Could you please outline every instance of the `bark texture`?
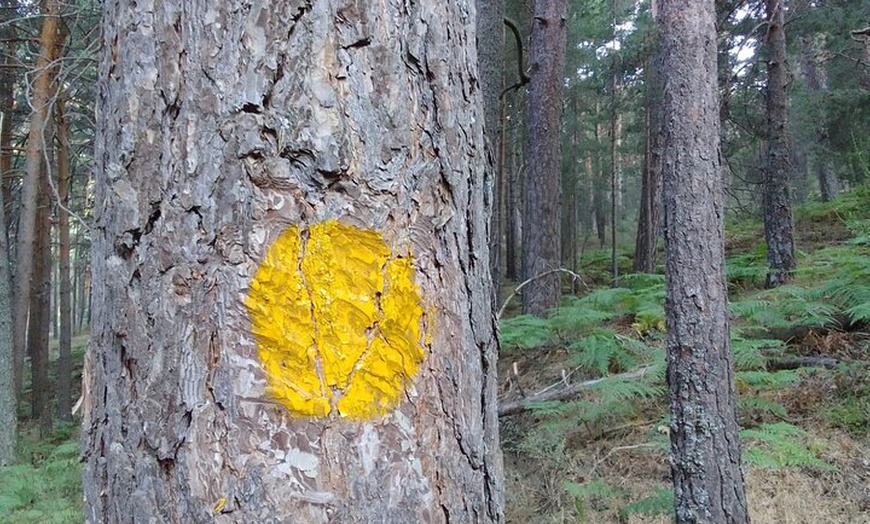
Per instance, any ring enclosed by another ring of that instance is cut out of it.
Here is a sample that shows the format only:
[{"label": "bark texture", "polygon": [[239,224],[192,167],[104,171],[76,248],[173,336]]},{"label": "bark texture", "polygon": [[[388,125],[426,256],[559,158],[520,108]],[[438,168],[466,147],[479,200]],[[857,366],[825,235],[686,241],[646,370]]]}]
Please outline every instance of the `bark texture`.
[{"label": "bark texture", "polygon": [[662,3],[659,18],[663,88],[663,193],[665,210],[666,292],[668,364],[667,374],[671,419],[671,469],[674,485],[677,523],[749,523],[740,456],[724,270],[724,240],[721,168],[719,154],[719,111],[717,91],[715,12],[714,1],[676,0]]},{"label": "bark texture", "polygon": [[763,184],[763,208],[765,236],[768,247],[768,272],[766,285],[773,288],[790,280],[796,267],[794,248],[794,230],[791,189],[792,169],[789,144],[786,88],[788,81],[783,0],[766,0],[767,22],[767,31],[765,40],[768,56],[767,64],[768,80],[766,92],[767,120],[767,156]]},{"label": "bark texture", "polygon": [[[213,2],[109,0],[104,3],[93,250],[92,342],[86,359],[83,433],[85,513],[87,522],[390,523],[427,522],[501,522],[503,510],[495,381],[496,352],[486,231],[489,212],[484,186],[485,152],[475,39],[474,4],[435,1],[375,3],[336,0],[271,2],[266,0]],[[371,422],[293,417],[265,394],[266,381],[244,303],[249,284],[267,248],[290,225],[302,227],[333,219],[379,232],[395,252],[412,254],[429,335],[423,365],[396,410]]]},{"label": "bark texture", "polygon": [[[531,73],[526,140],[526,175],[523,228],[523,277],[528,280],[560,266],[561,134],[562,99],[567,28],[567,0],[536,0],[531,42]],[[561,296],[559,272],[555,272],[548,276],[536,279],[524,289],[522,304],[523,313],[544,316],[548,310],[559,305]]]}]

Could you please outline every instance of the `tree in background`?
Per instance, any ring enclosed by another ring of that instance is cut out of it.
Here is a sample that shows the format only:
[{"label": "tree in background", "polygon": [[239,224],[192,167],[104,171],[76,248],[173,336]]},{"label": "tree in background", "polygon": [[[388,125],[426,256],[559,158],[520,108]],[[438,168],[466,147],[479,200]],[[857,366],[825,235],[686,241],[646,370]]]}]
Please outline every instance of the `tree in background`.
[{"label": "tree in background", "polygon": [[766,0],[767,28],[765,39],[768,77],[766,91],[767,123],[766,164],[764,170],[763,193],[763,212],[765,235],[768,248],[768,264],[767,287],[775,287],[790,280],[796,267],[794,248],[794,228],[791,191],[792,171],[788,128],[787,91],[788,75],[784,20],[784,0]]},{"label": "tree in background", "polygon": [[729,332],[728,308],[724,264],[724,239],[722,177],[719,155],[719,114],[714,1],[676,0],[661,3],[660,20],[664,126],[662,144],[663,188],[665,223],[667,342],[667,377],[670,407],[671,466],[678,523],[749,523],[740,459],[740,447],[736,417],[736,396]]},{"label": "tree in background", "polygon": [[523,290],[522,306],[524,313],[543,317],[548,310],[559,305],[561,295],[560,274],[553,271],[560,267],[560,234],[561,136],[567,13],[567,0],[536,0],[530,52],[531,75],[526,140],[526,178],[523,220],[523,275],[525,279],[533,279]]},{"label": "tree in background", "polygon": [[[6,185],[4,181],[3,186],[4,190],[0,191],[0,466],[12,463],[15,457],[15,448],[17,437],[17,404],[18,392],[16,388],[15,367],[15,350],[13,345],[12,324],[13,304],[10,283],[9,265],[11,255],[8,241],[6,223]],[[11,147],[14,76],[11,66],[14,47],[14,32],[12,24],[0,23],[0,41],[5,49],[0,66],[0,123],[0,180],[5,180],[11,173]],[[15,12],[17,2],[2,0],[0,4],[0,12],[5,20],[11,19],[11,14]]]},{"label": "tree in background", "polygon": [[487,231],[490,210],[484,196],[485,149],[472,9],[461,3],[424,0],[395,11],[377,3],[315,4],[162,1],[146,11],[129,0],[105,1],[96,153],[93,314],[84,403],[85,506],[87,522],[148,521],[211,521],[219,513],[236,522],[501,522],[502,480],[496,408],[495,343]]}]

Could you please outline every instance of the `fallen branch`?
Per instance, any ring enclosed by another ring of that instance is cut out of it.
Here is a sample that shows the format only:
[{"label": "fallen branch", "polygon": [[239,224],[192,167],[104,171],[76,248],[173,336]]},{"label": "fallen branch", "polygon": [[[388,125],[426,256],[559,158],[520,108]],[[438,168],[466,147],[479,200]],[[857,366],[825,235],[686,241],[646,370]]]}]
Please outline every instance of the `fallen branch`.
[{"label": "fallen branch", "polygon": [[566,400],[574,397],[584,390],[588,389],[606,380],[613,379],[639,378],[644,376],[652,370],[654,366],[649,366],[629,372],[586,381],[569,386],[561,389],[553,390],[549,390],[515,401],[508,402],[500,405],[498,409],[498,413],[499,417],[513,415],[524,411],[530,409],[532,404],[542,402],[560,400]]},{"label": "fallen branch", "polygon": [[842,363],[837,359],[829,357],[793,357],[773,360],[767,363],[770,371],[797,369],[803,367],[823,367],[829,369],[835,369]]}]

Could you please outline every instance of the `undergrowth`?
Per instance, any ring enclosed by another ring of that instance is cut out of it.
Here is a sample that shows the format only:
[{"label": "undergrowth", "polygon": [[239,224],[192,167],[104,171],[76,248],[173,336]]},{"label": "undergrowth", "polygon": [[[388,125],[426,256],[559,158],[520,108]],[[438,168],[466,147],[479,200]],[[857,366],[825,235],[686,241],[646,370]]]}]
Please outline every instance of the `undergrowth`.
[{"label": "undergrowth", "polygon": [[[835,203],[812,204],[797,211],[798,229],[823,239],[824,234],[808,231],[814,223],[839,225],[845,233],[834,243],[809,245],[799,255],[799,268],[792,283],[772,290],[763,289],[766,273],[766,247],[758,240],[760,223],[751,221],[738,229],[739,246],[730,250],[726,273],[731,301],[733,352],[744,463],[761,468],[803,468],[823,472],[836,468],[824,458],[827,447],[792,414],[782,392],[800,389],[809,375],[834,384],[829,395],[820,395],[822,422],[855,435],[867,435],[870,410],[870,382],[867,363],[844,364],[836,370],[781,369],[774,364],[806,352],[797,343],[809,333],[852,330],[870,324],[870,187],[851,192]],[[514,433],[509,424],[503,438],[506,451],[528,456],[565,477],[562,488],[572,501],[574,518],[583,523],[592,508],[615,508],[622,519],[631,514],[670,514],[673,506],[673,492],[666,487],[652,488],[647,496],[638,500],[600,474],[579,480],[566,467],[576,446],[611,433],[614,428],[637,426],[654,428],[647,433],[648,452],[666,455],[668,447],[666,409],[664,340],[665,336],[664,281],[663,275],[628,275],[621,278],[619,287],[596,288],[581,296],[566,297],[546,320],[523,315],[500,320],[500,334],[503,354],[512,358],[547,346],[566,353],[565,364],[573,369],[561,372],[563,382],[605,377],[570,400],[533,404],[531,422]],[[582,268],[596,276],[607,271],[609,260],[599,256],[601,265]],[[627,379],[619,375],[643,368],[649,368],[640,378]],[[867,361],[866,348],[857,358]]]},{"label": "undergrowth", "polygon": [[81,480],[80,447],[77,428],[71,424],[63,424],[56,427],[55,433],[51,439],[39,440],[28,432],[22,432],[18,455],[20,463],[0,468],[0,513],[3,522],[14,524],[65,524],[83,521]]}]

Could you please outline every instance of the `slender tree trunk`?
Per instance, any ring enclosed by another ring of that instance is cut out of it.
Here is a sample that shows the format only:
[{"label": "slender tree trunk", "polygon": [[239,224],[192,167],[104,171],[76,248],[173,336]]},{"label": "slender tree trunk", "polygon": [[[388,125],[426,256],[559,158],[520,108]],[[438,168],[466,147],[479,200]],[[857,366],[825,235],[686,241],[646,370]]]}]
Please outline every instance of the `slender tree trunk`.
[{"label": "slender tree trunk", "polygon": [[[17,392],[15,388],[13,361],[12,324],[12,299],[10,291],[9,266],[9,253],[6,232],[5,215],[0,211],[0,466],[11,464],[15,458],[15,447],[17,439]],[[2,193],[0,193],[0,210],[4,204]]]},{"label": "slender tree trunk", "polygon": [[567,28],[567,0],[536,0],[531,43],[531,80],[529,92],[526,157],[527,173],[523,227],[524,279],[535,278],[523,291],[523,313],[544,317],[548,310],[559,305],[561,295],[560,276],[557,272],[541,278],[536,277],[560,266],[560,246],[561,128],[562,99]]},{"label": "slender tree trunk", "polygon": [[671,469],[674,485],[677,523],[749,523],[743,476],[740,465],[740,447],[736,417],[736,397],[730,342],[724,259],[723,201],[719,152],[719,109],[717,93],[717,42],[714,1],[674,0],[661,3],[659,26],[661,33],[661,67],[664,91],[663,112],[665,125],[662,145],[665,224],[668,381],[670,409]]},{"label": "slender tree trunk", "polygon": [[490,207],[494,211],[488,236],[490,240],[491,268],[495,297],[494,304],[498,303],[498,293],[501,279],[503,262],[501,255],[503,240],[503,205],[504,195],[501,190],[503,175],[499,169],[501,125],[500,97],[503,87],[502,79],[504,48],[504,7],[503,0],[476,0],[477,14],[477,49],[481,87],[483,93],[485,129],[488,163],[488,179],[486,183],[491,200]]},{"label": "slender tree trunk", "polygon": [[[2,189],[0,193],[0,466],[11,464],[15,458],[15,449],[17,438],[17,401],[18,391],[15,378],[15,352],[13,344],[12,325],[13,297],[11,293],[10,276],[9,272],[11,256],[7,233],[6,204],[8,180],[11,175],[12,164],[11,159],[12,116],[14,104],[14,69],[9,67],[15,55],[14,36],[14,24],[2,23],[0,27],[0,38],[4,43],[3,59],[0,63],[0,185]],[[18,2],[2,0],[0,6],[4,13],[14,14]]]},{"label": "slender tree trunk", "polygon": [[602,250],[606,244],[606,223],[607,219],[606,200],[606,174],[603,156],[600,149],[604,147],[601,141],[603,133],[599,122],[600,108],[596,101],[595,116],[594,141],[596,145],[595,154],[595,165],[596,171],[595,175],[593,203],[595,211],[595,219],[597,236],[599,241],[599,246]]},{"label": "slender tree trunk", "polygon": [[[2,201],[9,203],[12,199],[12,143],[13,115],[15,103],[14,93],[18,69],[15,65],[17,52],[16,24],[10,23],[0,23],[0,45],[3,49],[0,61],[0,114],[0,187],[2,187]],[[0,10],[4,15],[6,20],[11,20],[17,16],[18,4],[17,0],[0,0]],[[4,223],[8,225],[12,222],[9,212],[4,206],[0,210],[4,215]],[[3,234],[8,234],[4,227]]]},{"label": "slender tree trunk", "polygon": [[32,283],[27,342],[31,371],[31,417],[39,422],[40,437],[45,438],[51,434],[52,415],[50,410],[51,388],[49,378],[49,354],[48,349],[51,314],[51,279],[52,259],[50,237],[51,230],[50,215],[50,202],[48,197],[45,176],[40,176],[36,228],[34,234],[34,258],[32,274]]},{"label": "slender tree trunk", "polygon": [[[641,202],[639,208],[633,271],[637,272],[652,273],[656,270],[657,244],[660,222],[661,194],[661,119],[660,115],[661,101],[661,81],[658,74],[659,64],[650,60],[645,68],[646,76],[646,105],[645,118],[646,122],[645,149],[643,158],[642,173]],[[657,42],[653,46],[657,53],[658,47]]]},{"label": "slender tree trunk", "polygon": [[490,212],[486,198],[483,118],[475,46],[475,10],[473,4],[422,0],[394,9],[381,3],[195,2],[164,0],[144,9],[134,0],[103,1],[103,39],[96,151],[91,344],[86,359],[83,433],[85,520],[91,522],[492,523],[504,520],[496,396],[496,353],[487,231]]},{"label": "slender tree trunk", "polygon": [[44,134],[51,102],[53,70],[50,66],[56,51],[59,32],[59,2],[55,0],[47,0],[45,4],[39,43],[40,53],[37,60],[31,103],[32,109],[28,138],[24,179],[22,184],[17,241],[17,252],[15,302],[13,325],[15,356],[14,360],[16,391],[20,393],[23,375],[29,308],[31,296],[34,255],[34,245],[37,220],[37,201],[39,190],[39,178],[43,166]]},{"label": "slender tree trunk", "polygon": [[[813,165],[818,174],[818,180],[821,199],[825,202],[832,200],[842,190],[842,184],[836,174],[830,142],[828,127],[823,120],[819,118],[815,131],[815,147],[811,148]],[[801,41],[801,71],[807,89],[815,100],[821,100],[827,97],[828,86],[827,75],[823,65],[818,58],[814,37],[803,37]]]},{"label": "slender tree trunk", "polygon": [[765,41],[768,54],[767,68],[768,72],[768,81],[766,93],[767,115],[767,158],[764,172],[763,195],[763,208],[765,235],[768,247],[768,264],[767,287],[775,287],[792,279],[796,264],[794,249],[794,229],[792,212],[791,191],[792,167],[789,148],[786,88],[787,84],[786,45],[785,41],[783,0],[766,0],[767,18],[768,24]]},{"label": "slender tree trunk", "polygon": [[69,143],[65,104],[62,96],[56,103],[57,134],[58,138],[57,163],[57,188],[60,201],[57,207],[58,218],[57,226],[59,247],[58,248],[59,272],[59,353],[57,369],[57,411],[59,420],[72,421],[71,408],[71,389],[72,371],[71,352],[72,320],[70,269],[70,233],[68,208],[69,202],[70,171],[69,166]]}]

